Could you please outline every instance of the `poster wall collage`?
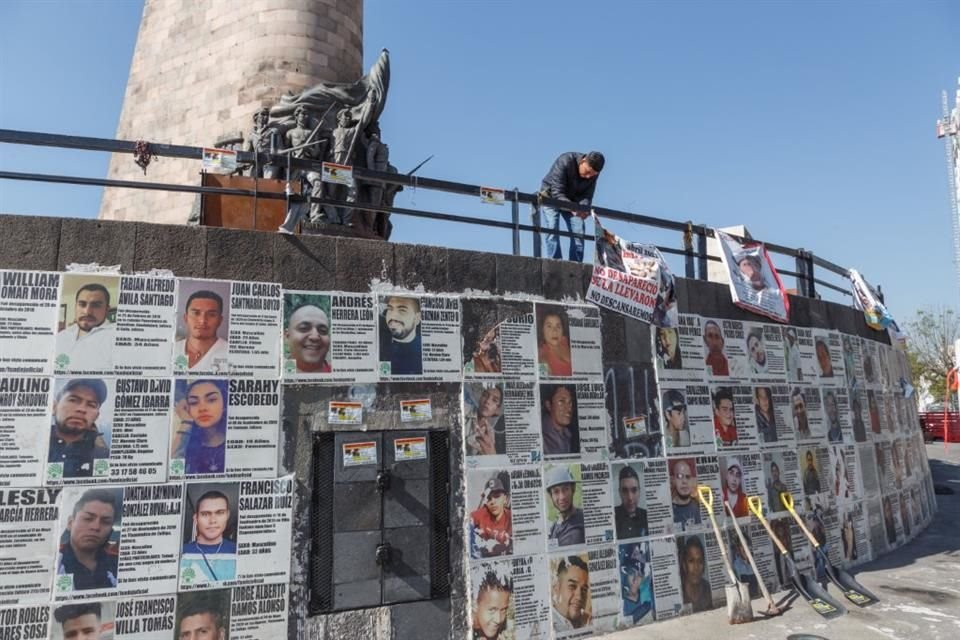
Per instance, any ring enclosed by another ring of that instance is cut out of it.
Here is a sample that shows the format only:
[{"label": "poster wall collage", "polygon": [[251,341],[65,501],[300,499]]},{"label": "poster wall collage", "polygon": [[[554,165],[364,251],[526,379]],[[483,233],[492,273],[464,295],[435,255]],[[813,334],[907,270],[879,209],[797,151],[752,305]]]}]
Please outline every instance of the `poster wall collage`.
[{"label": "poster wall collage", "polygon": [[[789,489],[836,562],[859,563],[905,541],[932,516],[933,494],[914,405],[899,389],[909,374],[902,351],[832,331],[680,315],[677,328],[654,332],[655,365],[603,370],[599,312],[596,306],[419,294],[286,291],[271,283],[182,279],[166,273],[129,275],[107,272],[0,272],[0,638],[66,638],[93,627],[105,638],[170,639],[207,628],[235,640],[286,636],[294,477],[277,475],[282,383],[462,382],[471,623],[478,638],[578,637],[722,605],[724,579],[717,540],[695,495],[696,484],[708,484],[742,517],[762,574],[754,577],[734,545],[730,550],[745,581],[777,587],[784,579],[769,539],[745,516],[744,495],[761,494],[800,563],[814,561],[775,497]],[[363,429],[362,406],[331,402],[329,423],[347,429]],[[401,410],[404,422],[431,418],[428,399]],[[344,450],[344,464],[377,464],[377,453]]]}]

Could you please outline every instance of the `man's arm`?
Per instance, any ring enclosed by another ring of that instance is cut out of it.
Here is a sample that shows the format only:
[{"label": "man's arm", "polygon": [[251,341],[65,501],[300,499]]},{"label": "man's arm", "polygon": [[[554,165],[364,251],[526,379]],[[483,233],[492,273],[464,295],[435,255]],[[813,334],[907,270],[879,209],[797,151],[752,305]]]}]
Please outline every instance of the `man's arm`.
[{"label": "man's arm", "polygon": [[599,178],[595,178],[589,185],[587,189],[586,193],[579,203],[582,206],[586,209],[589,209],[591,206],[595,191],[597,180]]},{"label": "man's arm", "polygon": [[566,153],[560,155],[555,161],[547,174],[543,180],[543,184],[547,187],[547,191],[550,198],[566,201],[571,201],[566,192],[566,174],[571,164],[576,162],[575,154]]}]

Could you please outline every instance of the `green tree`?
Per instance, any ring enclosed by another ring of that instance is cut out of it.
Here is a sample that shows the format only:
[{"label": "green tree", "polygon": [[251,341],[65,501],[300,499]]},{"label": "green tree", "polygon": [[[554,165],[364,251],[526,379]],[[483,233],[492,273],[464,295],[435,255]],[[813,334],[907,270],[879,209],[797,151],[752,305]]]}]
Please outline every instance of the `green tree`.
[{"label": "green tree", "polygon": [[907,353],[914,382],[922,384],[936,401],[940,401],[944,398],[947,373],[955,364],[953,343],[960,337],[960,319],[952,309],[944,307],[934,309],[918,310],[914,318],[908,325]]}]

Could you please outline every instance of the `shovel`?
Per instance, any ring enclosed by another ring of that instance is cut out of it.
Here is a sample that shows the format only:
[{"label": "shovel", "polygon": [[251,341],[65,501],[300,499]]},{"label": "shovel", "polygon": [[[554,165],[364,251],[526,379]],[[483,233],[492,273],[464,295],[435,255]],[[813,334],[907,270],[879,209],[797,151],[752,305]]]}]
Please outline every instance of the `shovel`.
[{"label": "shovel", "polygon": [[749,508],[763,525],[781,554],[785,570],[797,593],[807,601],[816,612],[826,619],[831,619],[845,614],[846,610],[842,605],[831,597],[815,580],[811,580],[798,572],[794,563],[785,547],[773,531],[763,514],[760,496],[749,496],[748,501]]},{"label": "shovel", "polygon": [[801,517],[795,512],[792,494],[784,491],[781,495],[781,501],[796,521],[815,550],[824,561],[827,576],[840,590],[847,599],[857,605],[863,607],[879,602],[879,598],[853,578],[851,574],[839,567],[832,564],[828,556],[811,532],[806,527]]},{"label": "shovel", "polygon": [[762,614],[768,616],[773,616],[780,615],[782,612],[776,604],[769,592],[755,561],[746,539],[739,526],[735,513],[727,500],[724,500],[724,505],[732,520],[734,528],[752,570],[758,581],[761,590],[768,603],[768,609]]},{"label": "shovel", "polygon": [[738,580],[730,562],[727,552],[725,543],[712,511],[713,497],[711,487],[700,484],[697,488],[701,501],[705,506],[713,527],[722,556],[726,570],[732,582],[724,585],[727,607],[728,620],[730,624],[738,624],[753,621],[753,614],[749,589],[749,585]]}]

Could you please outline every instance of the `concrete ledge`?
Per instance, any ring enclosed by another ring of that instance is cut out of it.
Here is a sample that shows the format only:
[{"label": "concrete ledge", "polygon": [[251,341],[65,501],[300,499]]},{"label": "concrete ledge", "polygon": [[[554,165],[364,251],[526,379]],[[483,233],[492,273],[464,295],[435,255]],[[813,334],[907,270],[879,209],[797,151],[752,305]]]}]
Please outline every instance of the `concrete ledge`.
[{"label": "concrete ledge", "polygon": [[124,273],[134,272],[134,258],[136,251],[136,238],[137,224],[130,223],[77,219],[63,219],[61,225],[57,269],[64,269],[69,263],[98,263],[102,265],[119,265]]},{"label": "concrete ledge", "polygon": [[497,264],[490,254],[464,250],[451,249],[447,250],[447,274],[445,291],[460,292],[468,289],[481,291],[493,294],[497,287]]},{"label": "concrete ledge", "polygon": [[273,262],[274,258],[273,242],[275,234],[271,233],[208,227],[207,234],[206,276],[209,278],[247,280],[270,282],[274,280]]},{"label": "concrete ledge", "polygon": [[495,258],[496,266],[496,279],[495,292],[499,295],[515,293],[520,293],[539,296],[543,293],[542,261],[535,258],[502,254],[496,254]]},{"label": "concrete ledge", "polygon": [[306,235],[292,236],[277,233],[273,239],[273,276],[283,287],[291,289],[324,290],[336,289],[336,238]]},{"label": "concrete ledge", "polygon": [[394,248],[395,264],[395,284],[400,287],[415,290],[421,287],[426,291],[433,292],[441,292],[448,291],[447,279],[448,273],[448,249],[430,246],[397,244]]},{"label": "concrete ledge", "polygon": [[552,259],[542,259],[541,263],[542,277],[542,293],[544,297],[555,300],[572,299],[582,299],[587,291],[584,282],[584,264]]},{"label": "concrete ledge", "polygon": [[0,215],[0,225],[3,229],[3,233],[0,237],[0,266],[5,269],[38,270],[55,271],[58,267],[57,260],[63,219],[52,217],[12,215]]},{"label": "concrete ledge", "polygon": [[395,278],[395,262],[394,253],[396,245],[381,241],[353,239],[349,238],[337,238],[336,243],[336,254],[335,277],[336,289],[346,291],[369,291],[372,279],[384,282],[393,282]]},{"label": "concrete ledge", "polygon": [[203,278],[206,274],[207,227],[198,226],[166,225],[146,223],[136,223],[136,232],[135,251],[133,259],[134,271],[147,271],[151,269],[167,269],[182,277]]}]

